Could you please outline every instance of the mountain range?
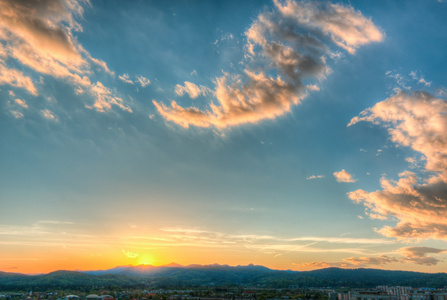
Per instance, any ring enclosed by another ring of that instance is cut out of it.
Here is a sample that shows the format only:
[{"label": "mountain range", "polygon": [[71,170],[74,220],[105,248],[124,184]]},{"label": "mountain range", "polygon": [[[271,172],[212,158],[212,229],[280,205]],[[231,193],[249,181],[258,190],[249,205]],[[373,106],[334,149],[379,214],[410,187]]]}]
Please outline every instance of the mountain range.
[{"label": "mountain range", "polygon": [[232,266],[215,264],[211,265],[193,265],[185,266],[172,263],[164,266],[141,265],[137,266],[120,266],[106,270],[76,271],[59,271],[33,276],[15,273],[0,272],[0,290],[12,290],[60,288],[123,287],[139,287],[143,288],[154,287],[161,288],[207,286],[257,286],[275,288],[300,287],[374,287],[378,285],[385,285],[440,288],[447,286],[447,273],[427,273],[403,271],[394,271],[375,269],[351,269],[329,268],[302,272],[287,270],[274,270],[260,265]]}]

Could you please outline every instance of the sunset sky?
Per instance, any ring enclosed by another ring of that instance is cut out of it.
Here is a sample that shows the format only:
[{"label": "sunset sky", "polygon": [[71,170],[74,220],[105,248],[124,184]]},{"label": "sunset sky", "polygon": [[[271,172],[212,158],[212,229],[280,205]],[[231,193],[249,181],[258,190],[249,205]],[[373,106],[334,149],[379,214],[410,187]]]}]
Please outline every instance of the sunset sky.
[{"label": "sunset sky", "polygon": [[317,1],[268,0],[230,1],[183,0],[173,1],[61,0],[30,1],[0,0],[0,272],[42,273],[61,269],[72,270],[108,269],[119,265],[210,264],[246,265],[252,263],[276,269],[309,270],[333,266],[348,268],[360,267],[445,273],[447,264],[447,0]]}]

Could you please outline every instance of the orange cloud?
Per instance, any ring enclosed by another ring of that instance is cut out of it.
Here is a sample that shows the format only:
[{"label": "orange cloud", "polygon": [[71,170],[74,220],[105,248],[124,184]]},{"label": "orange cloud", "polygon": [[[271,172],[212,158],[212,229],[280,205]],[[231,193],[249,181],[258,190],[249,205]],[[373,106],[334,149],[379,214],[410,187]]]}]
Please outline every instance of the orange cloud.
[{"label": "orange cloud", "polygon": [[322,10],[321,5],[309,2],[302,3],[288,0],[283,6],[279,0],[274,0],[276,6],[285,17],[296,19],[300,23],[305,24],[311,27],[320,29],[326,34],[330,35],[334,43],[348,51],[352,55],[359,46],[373,42],[379,42],[383,40],[384,36],[382,32],[374,25],[372,21],[364,17],[361,13],[356,11],[351,7],[346,7],[341,5],[328,3]]},{"label": "orange cloud", "polygon": [[[209,109],[202,109],[195,107],[183,108],[174,101],[168,106],[157,101],[153,102],[158,111],[166,120],[174,122],[186,128],[190,126],[205,127],[213,126],[221,128],[272,119],[290,112],[293,106],[298,105],[310,91],[319,90],[315,84],[305,84],[309,80],[319,81],[329,73],[325,58],[329,52],[328,47],[321,39],[321,35],[329,35],[334,43],[352,53],[360,46],[369,43],[381,41],[383,36],[371,21],[349,7],[311,2],[303,5],[289,0],[283,4],[275,1],[276,11],[261,13],[247,31],[246,57],[247,61],[246,68],[243,76],[232,76],[228,74],[216,79],[216,87],[214,93],[218,103],[211,103]],[[177,86],[178,95],[183,95],[186,91],[193,98],[198,96],[198,89],[193,85]],[[271,71],[277,75],[267,75]]]},{"label": "orange cloud", "polygon": [[406,261],[412,262],[417,264],[430,266],[432,265],[436,265],[436,264],[441,261],[433,257],[426,255],[429,253],[438,254],[447,252],[447,250],[428,247],[405,247],[407,248],[403,248],[399,249]]},{"label": "orange cloud", "polygon": [[179,96],[183,96],[185,93],[189,95],[190,98],[194,99],[200,96],[201,95],[206,95],[209,93],[209,89],[203,86],[200,86],[200,87],[193,83],[186,81],[185,81],[183,86],[179,84],[176,85],[175,90],[176,94]]},{"label": "orange cloud", "polygon": [[381,266],[393,263],[402,263],[403,261],[397,258],[384,255],[380,255],[378,256],[354,257],[345,258],[341,261],[333,262],[327,262],[321,261],[307,262],[299,264],[294,264],[295,267],[300,270],[310,270],[330,267],[347,268],[369,267],[374,266]]},{"label": "orange cloud", "polygon": [[371,192],[360,190],[351,192],[347,195],[355,202],[364,204],[369,210],[368,214],[386,218],[391,216],[400,220],[395,227],[386,226],[378,231],[386,236],[402,239],[419,239],[430,238],[447,240],[447,101],[436,98],[425,92],[416,92],[410,93],[400,92],[395,95],[362,112],[359,116],[352,119],[348,126],[364,121],[372,122],[387,127],[392,141],[399,145],[406,146],[422,154],[425,161],[426,178],[418,178],[413,172],[407,171],[400,173],[398,180],[389,180],[383,177],[381,181],[382,190]]},{"label": "orange cloud", "polygon": [[38,92],[30,77],[25,75],[19,71],[14,69],[8,68],[3,64],[0,59],[0,84],[7,84],[16,87],[23,88],[33,95],[37,96]]},{"label": "orange cloud", "polygon": [[399,256],[379,255],[375,256],[353,257],[346,258],[341,261],[335,262],[325,262],[321,261],[307,262],[299,264],[293,264],[297,269],[304,270],[325,268],[330,267],[351,268],[381,266],[396,263],[412,263],[429,266],[435,265],[441,261],[441,260],[435,258],[427,255],[429,253],[438,254],[447,252],[446,250],[427,247],[405,247],[397,250],[397,253],[402,254]]},{"label": "orange cloud", "polygon": [[[83,90],[89,91],[89,95],[93,97],[93,107],[99,111],[103,112],[110,109],[111,105],[115,105],[126,111],[131,112],[130,108],[123,104],[121,99],[115,96],[104,97],[102,93],[98,93],[98,85],[101,83],[93,84],[88,76],[91,72],[91,64],[99,65],[105,72],[113,75],[105,62],[94,58],[79,44],[72,33],[83,29],[74,19],[81,16],[83,12],[82,4],[89,1],[75,0],[67,1],[61,0],[23,1],[5,0],[0,2],[0,39],[6,43],[0,47],[0,84],[7,84],[28,90],[32,94],[37,96],[38,92],[31,78],[16,70],[7,66],[5,58],[11,58],[39,73],[65,80],[74,85],[76,91]],[[102,90],[107,89],[101,85]]]},{"label": "orange cloud", "polygon": [[334,172],[333,174],[337,181],[337,182],[341,182],[352,183],[357,181],[351,174],[346,171],[347,170],[342,169],[342,170],[338,172]]}]

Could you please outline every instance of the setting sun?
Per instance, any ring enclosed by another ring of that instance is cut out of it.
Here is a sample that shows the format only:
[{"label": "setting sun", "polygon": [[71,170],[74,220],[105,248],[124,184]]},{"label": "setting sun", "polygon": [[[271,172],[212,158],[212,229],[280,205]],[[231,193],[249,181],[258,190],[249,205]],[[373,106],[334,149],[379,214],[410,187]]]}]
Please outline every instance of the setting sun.
[{"label": "setting sun", "polygon": [[141,265],[154,265],[154,261],[153,258],[148,255],[142,255],[142,256],[138,258],[138,264]]}]

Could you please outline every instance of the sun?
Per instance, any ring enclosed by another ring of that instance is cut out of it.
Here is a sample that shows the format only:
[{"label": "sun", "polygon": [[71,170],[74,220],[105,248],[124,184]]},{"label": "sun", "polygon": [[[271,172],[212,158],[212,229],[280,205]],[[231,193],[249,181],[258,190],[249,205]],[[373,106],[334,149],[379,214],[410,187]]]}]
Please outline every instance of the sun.
[{"label": "sun", "polygon": [[141,265],[153,265],[154,261],[154,259],[148,255],[141,255],[138,259],[138,264]]}]

